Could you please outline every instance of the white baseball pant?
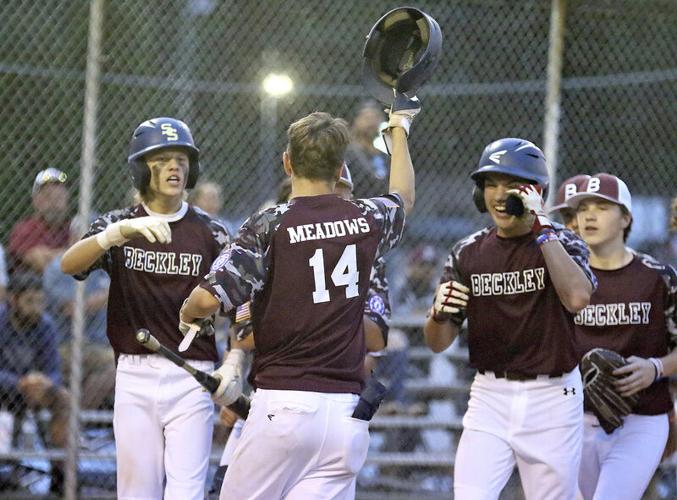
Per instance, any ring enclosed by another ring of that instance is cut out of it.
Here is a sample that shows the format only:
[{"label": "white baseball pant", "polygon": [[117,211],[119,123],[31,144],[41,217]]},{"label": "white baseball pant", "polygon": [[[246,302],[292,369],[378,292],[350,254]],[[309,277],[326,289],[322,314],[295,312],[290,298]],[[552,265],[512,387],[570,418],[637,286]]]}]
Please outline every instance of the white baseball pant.
[{"label": "white baseball pant", "polygon": [[338,394],[303,391],[269,390],[258,389],[253,396],[250,412],[224,479],[220,499],[246,498],[250,500],[302,500],[313,499],[352,500],[355,496],[356,475],[366,460],[369,442],[368,422],[350,417],[360,396],[353,394]]},{"label": "white baseball pant", "polygon": [[[114,426],[117,460],[117,491],[119,499],[150,500],[203,500],[212,440],[214,408],[210,396],[189,373],[160,355],[123,355],[119,357],[116,378],[114,416]],[[213,371],[213,362],[191,361],[191,365],[198,369],[209,372]],[[163,497],[163,482],[166,475],[166,484]]]},{"label": "white baseball pant", "polygon": [[607,434],[600,426],[597,418],[592,414],[586,413],[584,419],[584,436],[582,458],[579,476],[579,487],[584,500],[594,499],[637,500],[641,498],[660,462],[668,438],[669,426],[667,414],[648,416],[632,414],[624,418],[624,424],[611,434]]},{"label": "white baseball pant", "polygon": [[457,450],[454,473],[454,491],[456,500],[496,500],[517,464],[526,499],[539,500],[573,500],[576,494],[582,439],[583,411],[583,393],[580,372],[577,368],[561,377],[552,378],[541,376],[536,380],[514,381],[496,377],[489,372],[476,375],[472,385],[468,409],[463,420],[464,429]]}]

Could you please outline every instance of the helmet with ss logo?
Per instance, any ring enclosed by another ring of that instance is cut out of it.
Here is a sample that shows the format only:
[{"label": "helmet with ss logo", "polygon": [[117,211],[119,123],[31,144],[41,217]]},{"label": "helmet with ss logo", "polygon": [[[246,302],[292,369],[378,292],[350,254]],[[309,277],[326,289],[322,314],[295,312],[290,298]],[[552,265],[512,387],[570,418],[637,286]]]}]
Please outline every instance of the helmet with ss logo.
[{"label": "helmet with ss logo", "polygon": [[143,122],[135,129],[130,143],[128,160],[131,170],[134,187],[143,192],[150,182],[150,171],[144,159],[146,154],[166,148],[184,148],[189,158],[189,172],[187,178],[186,189],[194,188],[200,172],[199,157],[199,151],[194,142],[190,129],[183,121],[168,117],[158,117]]}]

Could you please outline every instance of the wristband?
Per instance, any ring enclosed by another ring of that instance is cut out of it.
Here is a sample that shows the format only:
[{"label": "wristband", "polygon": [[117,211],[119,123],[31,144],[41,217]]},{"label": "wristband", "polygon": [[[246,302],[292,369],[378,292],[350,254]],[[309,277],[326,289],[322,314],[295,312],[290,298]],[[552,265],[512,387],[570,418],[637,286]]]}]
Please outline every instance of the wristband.
[{"label": "wristband", "polygon": [[558,239],[557,235],[556,235],[555,231],[551,230],[544,230],[536,239],[536,243],[540,246],[547,242],[552,241],[557,241]]},{"label": "wristband", "polygon": [[128,241],[130,241],[122,235],[121,228],[119,223],[115,223],[110,225],[104,230],[96,234],[96,241],[102,249],[107,250],[114,246],[119,246]]},{"label": "wristband", "polygon": [[654,365],[655,371],[655,375],[654,382],[660,378],[662,378],[664,374],[664,369],[662,361],[658,358],[650,357],[652,358],[648,358],[650,362]]}]

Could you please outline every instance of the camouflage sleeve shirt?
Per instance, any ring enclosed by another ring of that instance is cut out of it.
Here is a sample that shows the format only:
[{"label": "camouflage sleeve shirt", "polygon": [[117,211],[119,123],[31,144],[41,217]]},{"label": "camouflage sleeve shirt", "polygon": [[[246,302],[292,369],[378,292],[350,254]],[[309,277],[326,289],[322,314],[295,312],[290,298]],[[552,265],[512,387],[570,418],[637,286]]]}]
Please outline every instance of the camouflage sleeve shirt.
[{"label": "camouflage sleeve shirt", "polygon": [[[107,334],[115,353],[142,354],[148,351],[136,342],[134,335],[139,328],[148,328],[158,340],[169,348],[176,350],[183,337],[177,327],[177,320],[182,303],[209,270],[211,264],[229,242],[229,235],[224,226],[201,210],[184,203],[179,211],[165,217],[172,231],[172,241],[166,244],[152,243],[141,236],[107,250],[90,268],[74,277],[82,280],[95,269],[103,269],[110,277],[107,322]],[[120,220],[147,216],[149,213],[142,204],[107,213],[95,220],[84,238],[88,238],[106,229],[110,225]],[[204,360],[216,360],[217,354],[213,338],[198,338],[184,354],[187,359]]]},{"label": "camouflage sleeve shirt", "polygon": [[376,323],[382,331],[384,338],[386,338],[389,330],[391,314],[391,308],[389,298],[388,281],[385,274],[385,261],[383,257],[379,257],[375,262],[371,272],[370,282],[370,286],[365,303],[364,315]]},{"label": "camouflage sleeve shirt", "polygon": [[[214,295],[220,302],[224,312],[244,303],[263,290],[271,264],[273,237],[280,225],[281,221],[295,204],[294,199],[288,203],[282,204],[257,212],[243,223],[232,245],[228,248],[213,262],[210,272],[201,283],[202,287]],[[357,207],[361,213],[380,226],[381,236],[376,252],[374,268],[372,272],[372,286],[368,297],[373,300],[371,309],[368,302],[365,306],[365,313],[378,317],[377,323],[386,324],[390,309],[387,293],[387,286],[383,266],[383,256],[400,242],[404,230],[405,216],[402,200],[398,194],[391,194],[381,197],[355,200],[347,202]]]}]

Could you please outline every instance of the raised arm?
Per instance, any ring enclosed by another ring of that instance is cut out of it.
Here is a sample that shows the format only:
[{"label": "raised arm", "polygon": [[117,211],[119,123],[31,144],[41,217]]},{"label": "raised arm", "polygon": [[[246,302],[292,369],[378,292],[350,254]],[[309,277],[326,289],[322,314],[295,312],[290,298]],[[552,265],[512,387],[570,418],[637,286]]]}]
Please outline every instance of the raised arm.
[{"label": "raised arm", "polygon": [[415,202],[415,175],[408,147],[407,138],[412,121],[421,108],[420,103],[416,97],[410,99],[403,94],[397,94],[389,112],[389,123],[385,135],[386,144],[390,143],[389,149],[392,153],[389,183],[389,191],[397,193],[402,197],[405,212],[409,213]]},{"label": "raised arm", "polygon": [[543,254],[549,275],[561,302],[569,312],[576,313],[587,306],[596,285],[594,276],[589,268],[588,261],[589,252],[585,244],[572,233],[567,231],[562,231],[558,234],[554,229],[553,223],[546,215],[541,192],[538,187],[531,185],[525,185],[507,192],[520,198],[525,208],[524,219],[532,224],[532,232],[537,236],[536,240]]},{"label": "raised arm", "polygon": [[570,312],[575,313],[586,307],[589,303],[593,290],[592,284],[581,268],[571,257],[556,237],[546,241],[540,245],[550,277],[562,304]]}]

